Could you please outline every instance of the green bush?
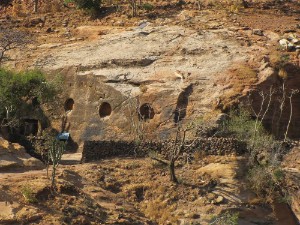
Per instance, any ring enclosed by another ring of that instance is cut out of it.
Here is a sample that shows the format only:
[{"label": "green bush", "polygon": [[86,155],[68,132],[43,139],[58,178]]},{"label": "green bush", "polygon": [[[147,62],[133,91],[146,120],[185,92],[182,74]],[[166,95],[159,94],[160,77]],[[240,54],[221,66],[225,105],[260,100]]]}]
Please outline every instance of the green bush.
[{"label": "green bush", "polygon": [[148,3],[144,3],[142,6],[143,9],[147,11],[151,11],[155,8],[154,7],[152,4]]},{"label": "green bush", "polygon": [[35,98],[41,103],[46,103],[52,101],[59,92],[62,85],[54,80],[50,81],[46,79],[45,75],[39,71],[34,70],[32,71],[15,72],[0,68],[0,118],[6,118],[7,121],[17,120],[21,118],[22,112],[22,106],[26,105],[29,100]]},{"label": "green bush", "polygon": [[79,8],[89,10],[94,10],[98,11],[100,8],[101,4],[101,0],[73,0],[73,1],[77,6]]},{"label": "green bush", "polygon": [[280,193],[284,193],[283,186],[284,178],[284,174],[283,170],[279,167],[276,167],[270,164],[266,165],[259,165],[255,166],[249,170],[248,176],[248,180],[251,188],[259,197],[263,198],[265,202],[271,202],[275,199],[281,198]]},{"label": "green bush", "polygon": [[87,14],[93,19],[97,18],[98,15],[101,7],[102,0],[65,0],[65,4],[72,2],[80,9],[84,9]]},{"label": "green bush", "polygon": [[247,143],[249,154],[248,164],[249,168],[248,175],[248,183],[251,189],[266,202],[270,202],[281,197],[281,195],[286,192],[283,187],[284,179],[284,173],[281,167],[281,163],[280,161],[282,153],[284,150],[284,145],[265,130],[260,120],[252,120],[250,112],[244,109],[240,109],[230,113],[230,120],[225,123],[223,127],[223,134],[232,136]]},{"label": "green bush", "polygon": [[213,225],[238,225],[238,223],[239,213],[231,213],[227,211],[227,212],[221,214],[212,218],[210,223],[208,224]]},{"label": "green bush", "polygon": [[230,136],[242,141],[246,142],[250,153],[252,157],[256,157],[259,152],[267,150],[274,149],[278,147],[278,142],[275,141],[273,136],[266,131],[261,121],[253,119],[249,110],[242,108],[231,112],[230,115],[230,120],[224,123],[222,127],[221,135]]},{"label": "green bush", "polygon": [[37,201],[36,197],[34,195],[33,191],[30,186],[26,185],[22,187],[21,192],[23,196],[24,197],[26,202],[31,203],[36,203]]}]

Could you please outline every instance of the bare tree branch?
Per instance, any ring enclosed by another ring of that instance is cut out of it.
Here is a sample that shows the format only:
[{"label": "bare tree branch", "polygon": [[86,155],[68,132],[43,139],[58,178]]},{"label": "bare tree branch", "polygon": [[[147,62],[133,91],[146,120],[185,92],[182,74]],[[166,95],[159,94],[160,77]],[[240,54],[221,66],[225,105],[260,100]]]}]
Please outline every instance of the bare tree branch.
[{"label": "bare tree branch", "polygon": [[22,31],[9,29],[1,29],[0,27],[0,65],[1,65],[6,57],[7,50],[8,51],[16,48],[20,48],[24,47],[32,41],[31,36],[27,33]]},{"label": "bare tree branch", "polygon": [[299,94],[299,90],[297,89],[292,89],[290,95],[288,96],[290,105],[290,114],[289,119],[286,130],[284,138],[284,142],[285,142],[287,138],[288,132],[292,117],[293,112],[292,99],[293,95],[297,94],[298,92]]}]

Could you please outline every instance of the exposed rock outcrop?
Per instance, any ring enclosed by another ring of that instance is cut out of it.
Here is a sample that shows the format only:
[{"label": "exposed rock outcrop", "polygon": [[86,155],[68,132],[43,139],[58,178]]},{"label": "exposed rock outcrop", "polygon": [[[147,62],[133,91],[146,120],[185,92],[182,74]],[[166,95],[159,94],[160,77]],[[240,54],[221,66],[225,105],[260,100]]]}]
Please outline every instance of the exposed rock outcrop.
[{"label": "exposed rock outcrop", "polygon": [[[85,140],[100,140],[113,138],[126,139],[135,135],[133,121],[141,120],[141,115],[137,118],[133,114],[143,113],[148,114],[142,132],[145,137],[159,139],[169,138],[176,123],[186,118],[192,120],[219,107],[221,97],[227,96],[231,97],[242,94],[245,85],[251,85],[243,78],[243,84],[233,94],[226,81],[218,82],[237,66],[246,64],[249,49],[241,47],[237,41],[231,38],[234,32],[225,29],[200,31],[177,26],[162,26],[152,27],[148,22],[144,28],[137,27],[119,32],[112,30],[97,40],[65,45],[55,49],[47,49],[32,66],[49,71],[55,71],[64,75],[66,85],[65,90],[66,98],[74,99],[74,108],[66,115],[67,129],[71,134],[73,139],[80,144]],[[101,110],[103,105],[108,105],[106,109]],[[250,81],[255,82],[255,78]]]},{"label": "exposed rock outcrop", "polygon": [[0,137],[0,171],[6,171],[12,169],[40,169],[44,168],[44,166],[42,162],[37,159],[30,156],[23,147],[18,144],[11,143],[5,140]]},{"label": "exposed rock outcrop", "polygon": [[300,185],[299,187],[300,181],[300,148],[298,147],[293,147],[295,148],[284,157],[283,165],[286,173],[286,180],[288,187],[289,196],[291,201],[291,207],[293,211],[297,217],[300,223]]}]

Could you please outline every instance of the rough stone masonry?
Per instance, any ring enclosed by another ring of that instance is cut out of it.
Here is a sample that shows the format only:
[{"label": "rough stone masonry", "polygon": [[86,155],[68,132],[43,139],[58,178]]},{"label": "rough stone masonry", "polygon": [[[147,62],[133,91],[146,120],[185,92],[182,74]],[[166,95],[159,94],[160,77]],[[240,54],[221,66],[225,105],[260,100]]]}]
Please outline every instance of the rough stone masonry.
[{"label": "rough stone masonry", "polygon": [[[161,154],[167,158],[170,152],[174,147],[174,140],[167,140],[162,142],[145,142],[123,141],[85,141],[83,148],[82,158],[82,162],[89,162],[94,160],[98,160],[106,158],[121,156],[122,157],[130,156],[143,157],[147,156],[151,152],[155,152]],[[185,153],[193,153],[199,151],[209,155],[228,155],[232,154],[236,155],[240,155],[244,153],[246,149],[246,144],[242,142],[232,138],[217,138],[202,138],[191,141],[187,141],[186,144],[187,147],[184,150]]]}]

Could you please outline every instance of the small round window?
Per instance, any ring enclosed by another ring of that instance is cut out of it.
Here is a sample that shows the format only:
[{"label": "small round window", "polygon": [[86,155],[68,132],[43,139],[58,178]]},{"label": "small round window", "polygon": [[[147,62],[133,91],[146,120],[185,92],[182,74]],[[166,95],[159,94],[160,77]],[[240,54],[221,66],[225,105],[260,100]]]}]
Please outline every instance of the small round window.
[{"label": "small round window", "polygon": [[111,115],[112,111],[112,108],[110,104],[106,102],[104,102],[100,105],[99,110],[99,114],[100,118],[103,118]]},{"label": "small round window", "polygon": [[149,103],[146,103],[142,105],[141,106],[139,110],[139,119],[142,120],[153,119],[154,115],[154,110]]},{"label": "small round window", "polygon": [[66,100],[65,103],[64,107],[65,111],[69,111],[73,110],[74,104],[74,100],[71,98],[70,98]]}]

